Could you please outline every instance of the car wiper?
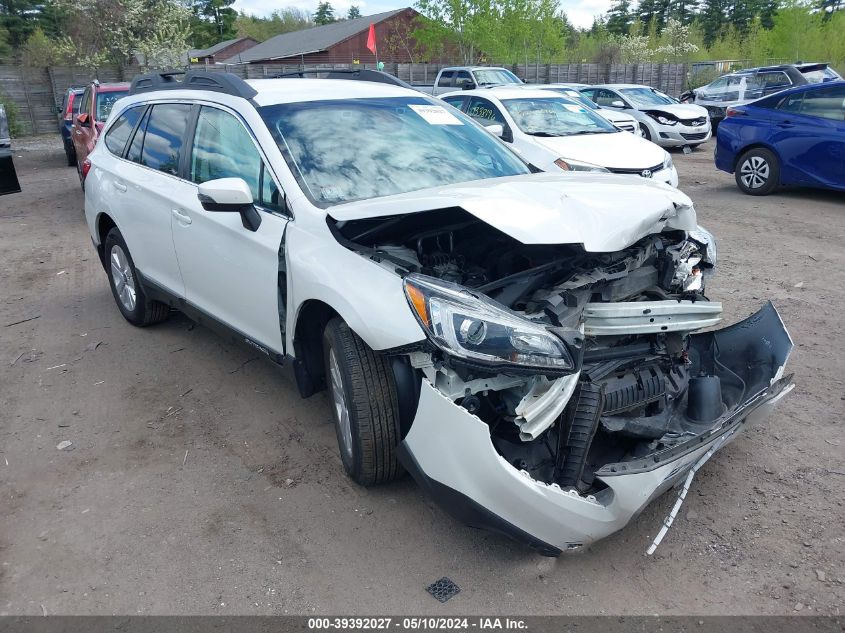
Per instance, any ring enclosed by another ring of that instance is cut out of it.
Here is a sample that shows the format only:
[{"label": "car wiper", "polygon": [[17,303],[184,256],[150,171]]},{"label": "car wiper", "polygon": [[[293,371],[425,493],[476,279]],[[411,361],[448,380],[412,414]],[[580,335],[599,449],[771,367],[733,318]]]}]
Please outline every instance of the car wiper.
[{"label": "car wiper", "polygon": [[573,132],[567,135],[577,135],[598,134],[613,133],[617,130],[581,130],[583,131]]},{"label": "car wiper", "polygon": [[566,134],[560,134],[542,131],[536,132],[527,132],[525,133],[532,136],[543,137],[555,137],[566,136]]}]

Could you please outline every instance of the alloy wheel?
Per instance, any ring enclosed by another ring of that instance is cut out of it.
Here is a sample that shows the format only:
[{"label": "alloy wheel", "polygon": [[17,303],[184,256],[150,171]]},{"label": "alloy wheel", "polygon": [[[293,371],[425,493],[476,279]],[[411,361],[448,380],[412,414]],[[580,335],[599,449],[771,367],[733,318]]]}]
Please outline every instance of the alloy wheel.
[{"label": "alloy wheel", "polygon": [[757,189],[765,185],[768,181],[770,174],[770,167],[767,161],[763,158],[759,156],[751,156],[744,161],[740,167],[740,177],[743,184],[749,189]]},{"label": "alloy wheel", "polygon": [[137,300],[137,295],[134,277],[126,254],[120,245],[116,244],[112,246],[110,254],[111,274],[115,289],[121,303],[128,312],[134,311]]},{"label": "alloy wheel", "polygon": [[340,369],[334,349],[330,349],[329,354],[329,359],[331,379],[331,391],[341,438],[341,450],[347,458],[351,459],[352,455],[352,442],[351,423],[344,393],[342,379]]}]

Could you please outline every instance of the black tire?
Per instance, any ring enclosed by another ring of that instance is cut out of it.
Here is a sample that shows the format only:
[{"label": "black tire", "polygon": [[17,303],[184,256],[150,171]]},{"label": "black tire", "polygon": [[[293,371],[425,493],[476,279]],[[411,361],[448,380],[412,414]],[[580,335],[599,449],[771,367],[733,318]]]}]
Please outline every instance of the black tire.
[{"label": "black tire", "polygon": [[67,162],[67,166],[77,166],[77,159],[75,151],[72,147],[65,146],[65,150]]},{"label": "black tire", "polygon": [[[114,299],[121,313],[127,321],[137,326],[143,327],[164,321],[169,316],[170,307],[163,303],[149,299],[144,292],[128,248],[119,230],[114,226],[107,235],[104,244],[104,257],[107,274]],[[134,307],[129,308],[121,297],[118,287],[121,281],[126,285],[127,280],[132,282],[135,295]],[[123,280],[118,278],[120,265],[114,266],[121,258],[114,248],[119,248],[125,258],[128,273]]]},{"label": "black tire", "polygon": [[740,156],[735,168],[735,180],[740,190],[749,195],[761,196],[771,194],[779,185],[779,162],[777,156],[771,151],[765,148],[753,148]]},{"label": "black tire", "polygon": [[[323,348],[327,382],[339,448],[343,465],[349,476],[359,485],[368,486],[389,482],[401,475],[403,471],[397,457],[400,436],[398,398],[393,374],[387,358],[371,349],[342,319],[336,317],[327,324],[323,336]],[[342,428],[335,385],[338,377],[341,384],[343,403],[346,407],[348,422],[347,433]],[[337,361],[336,369],[340,376],[333,376],[332,354]]]},{"label": "black tire", "polygon": [[645,124],[639,122],[639,126],[642,133],[642,138],[646,139],[644,140],[652,141],[652,138],[651,133],[649,129]]}]

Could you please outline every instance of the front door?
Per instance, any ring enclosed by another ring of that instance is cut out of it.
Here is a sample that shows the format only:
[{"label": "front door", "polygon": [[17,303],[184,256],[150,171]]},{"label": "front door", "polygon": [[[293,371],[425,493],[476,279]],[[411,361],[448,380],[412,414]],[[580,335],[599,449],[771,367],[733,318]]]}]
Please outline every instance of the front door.
[{"label": "front door", "polygon": [[[284,309],[279,277],[286,269],[280,259],[280,249],[288,219],[280,191],[262,156],[252,135],[241,120],[233,113],[218,107],[202,106],[198,115],[185,177],[193,183],[191,195],[182,196],[173,211],[173,240],[185,284],[186,300],[192,305],[241,334],[247,341],[270,355],[284,354],[284,347],[280,319]],[[210,212],[203,209],[197,197],[197,185],[210,180],[231,177],[242,178],[251,188],[255,204],[261,215],[261,224],[255,232],[245,227],[239,214],[228,212]]]}]

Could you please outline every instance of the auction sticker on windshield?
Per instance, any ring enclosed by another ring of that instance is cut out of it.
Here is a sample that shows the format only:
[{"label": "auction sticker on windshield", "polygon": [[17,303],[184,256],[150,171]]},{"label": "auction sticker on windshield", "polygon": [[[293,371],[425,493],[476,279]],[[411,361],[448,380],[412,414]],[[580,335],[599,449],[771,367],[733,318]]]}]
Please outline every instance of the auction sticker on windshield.
[{"label": "auction sticker on windshield", "polygon": [[409,107],[431,125],[464,125],[459,119],[447,111],[444,107],[436,105],[427,105],[409,104]]}]

